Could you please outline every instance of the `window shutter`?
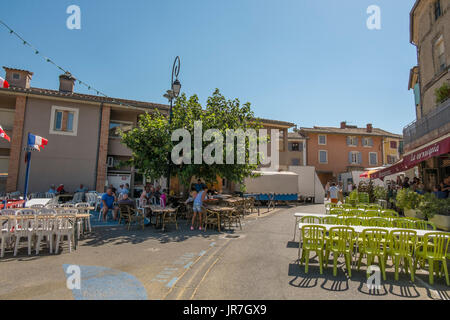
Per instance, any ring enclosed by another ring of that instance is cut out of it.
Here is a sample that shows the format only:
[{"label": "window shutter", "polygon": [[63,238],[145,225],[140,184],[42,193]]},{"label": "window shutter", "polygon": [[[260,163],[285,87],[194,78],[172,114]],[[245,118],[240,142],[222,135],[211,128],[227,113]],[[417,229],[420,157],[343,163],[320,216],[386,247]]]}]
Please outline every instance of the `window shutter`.
[{"label": "window shutter", "polygon": [[358,142],[359,144],[358,139],[356,136],[355,141],[355,146],[358,146]]},{"label": "window shutter", "polygon": [[369,146],[373,147],[374,145],[373,138],[369,138]]},{"label": "window shutter", "polygon": [[288,143],[288,150],[291,151],[292,151],[292,143]]},{"label": "window shutter", "polygon": [[349,147],[350,143],[350,137],[347,137],[347,144]]},{"label": "window shutter", "polygon": [[349,152],[348,156],[349,164],[352,164],[352,152]]},{"label": "window shutter", "polygon": [[362,153],[360,152],[358,152],[358,164],[362,164]]},{"label": "window shutter", "polygon": [[299,142],[299,151],[303,151],[303,143],[301,142]]}]

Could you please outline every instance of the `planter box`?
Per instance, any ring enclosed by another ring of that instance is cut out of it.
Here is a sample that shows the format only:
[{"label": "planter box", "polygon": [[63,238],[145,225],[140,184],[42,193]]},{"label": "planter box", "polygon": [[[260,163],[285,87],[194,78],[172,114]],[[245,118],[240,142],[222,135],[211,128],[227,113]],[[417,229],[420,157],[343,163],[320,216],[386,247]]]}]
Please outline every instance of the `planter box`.
[{"label": "planter box", "polygon": [[435,224],[437,228],[447,231],[450,231],[450,216],[439,215],[435,214],[433,218],[429,219],[429,220]]},{"label": "planter box", "polygon": [[404,213],[406,217],[417,218],[423,219],[423,216],[422,216],[420,211],[416,209],[407,209],[409,210],[404,210]]}]

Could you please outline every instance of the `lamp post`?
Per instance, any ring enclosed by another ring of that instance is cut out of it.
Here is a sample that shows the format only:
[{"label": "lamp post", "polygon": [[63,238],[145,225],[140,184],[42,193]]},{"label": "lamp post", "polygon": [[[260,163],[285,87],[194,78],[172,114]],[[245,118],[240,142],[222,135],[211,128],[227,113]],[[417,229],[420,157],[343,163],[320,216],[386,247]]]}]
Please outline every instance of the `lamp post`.
[{"label": "lamp post", "polygon": [[[178,97],[181,89],[181,84],[178,78],[179,73],[180,69],[180,59],[178,55],[174,61],[172,71],[171,85],[171,89],[166,91],[168,92],[162,96],[168,99],[170,103],[169,116],[169,129],[172,122],[173,110],[172,112],[173,104],[173,100]],[[169,150],[168,156],[168,160],[167,181],[167,191],[170,196],[170,189],[171,167],[171,154]]]}]

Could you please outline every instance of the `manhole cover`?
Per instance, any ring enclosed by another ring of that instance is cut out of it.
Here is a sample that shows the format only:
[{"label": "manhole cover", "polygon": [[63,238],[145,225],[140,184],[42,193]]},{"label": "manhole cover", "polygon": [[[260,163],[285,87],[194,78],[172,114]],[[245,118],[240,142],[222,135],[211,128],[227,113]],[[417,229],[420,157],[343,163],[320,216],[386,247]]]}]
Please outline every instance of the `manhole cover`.
[{"label": "manhole cover", "polygon": [[226,235],[225,238],[234,239],[241,237],[238,235]]}]

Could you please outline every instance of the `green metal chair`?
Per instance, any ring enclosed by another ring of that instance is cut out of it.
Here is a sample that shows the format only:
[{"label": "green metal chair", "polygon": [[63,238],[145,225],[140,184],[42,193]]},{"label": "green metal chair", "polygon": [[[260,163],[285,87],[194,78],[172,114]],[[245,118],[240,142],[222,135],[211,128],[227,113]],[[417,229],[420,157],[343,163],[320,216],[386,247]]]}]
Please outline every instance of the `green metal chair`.
[{"label": "green metal chair", "polygon": [[372,217],[374,218],[370,218],[366,219],[365,224],[366,226],[377,227],[382,227],[387,228],[391,226],[391,224],[387,219],[376,217]]},{"label": "green metal chair", "polygon": [[351,278],[351,261],[357,235],[352,227],[342,227],[334,227],[329,230],[329,236],[327,240],[326,246],[325,259],[325,266],[328,267],[329,254],[333,252],[333,275],[336,276],[337,274],[337,260],[340,255],[344,255],[349,276]]},{"label": "green metal chair", "polygon": [[416,229],[423,230],[435,230],[437,229],[435,224],[429,221],[421,220],[417,220],[416,222],[415,220],[415,225]]},{"label": "green metal chair", "polygon": [[341,222],[339,218],[334,216],[328,216],[330,217],[325,217],[321,219],[321,223],[324,224],[337,225]]},{"label": "green metal chair", "polygon": [[345,219],[345,224],[348,226],[362,226],[364,222],[364,220],[360,218],[356,217],[350,217]]},{"label": "green metal chair", "polygon": [[390,243],[387,255],[391,256],[394,263],[395,269],[395,280],[399,280],[398,272],[400,261],[403,260],[405,271],[408,274],[408,264],[411,270],[411,281],[415,282],[414,281],[415,271],[415,265],[413,262],[413,257],[415,246],[416,248],[417,235],[416,231],[412,230],[394,230],[389,234]]},{"label": "green metal chair", "polygon": [[380,217],[381,214],[380,213],[378,210],[366,210],[364,214],[365,217]]},{"label": "green metal chair", "polygon": [[[367,257],[367,261],[366,265],[368,266],[372,265],[376,257],[378,258],[378,262],[380,265],[381,273],[382,271],[383,280],[386,280],[385,263],[386,256],[387,252],[387,245],[389,238],[389,231],[382,229],[370,229],[370,228],[363,231],[361,238],[362,238],[362,242],[359,249],[358,271],[360,270],[361,262],[363,256],[366,255]],[[367,272],[367,278],[369,275]]]},{"label": "green metal chair", "polygon": [[386,210],[381,210],[381,216],[384,217],[399,217],[398,211],[397,213],[395,210],[391,209],[384,209]]},{"label": "green metal chair", "polygon": [[330,211],[330,215],[337,215],[341,214],[345,212],[343,209],[337,208],[331,208]]},{"label": "green metal chair", "polygon": [[302,250],[302,254],[300,258],[300,265],[303,265],[303,260],[305,260],[305,273],[308,273],[309,257],[311,251],[315,252],[319,258],[320,274],[323,274],[323,259],[325,251],[325,242],[326,228],[322,226],[314,225],[306,225],[302,227],[302,236],[303,240],[301,248]]},{"label": "green metal chair", "polygon": [[415,229],[415,224],[413,221],[406,219],[398,218],[393,220],[392,221],[392,227],[396,228],[407,229]]},{"label": "green metal chair", "polygon": [[302,223],[315,224],[321,224],[321,218],[316,216],[305,216],[300,219],[301,224]]},{"label": "green metal chair", "polygon": [[447,265],[448,251],[450,240],[450,234],[446,233],[436,232],[432,232],[425,234],[423,241],[419,247],[416,251],[416,256],[421,265],[424,269],[425,260],[428,260],[429,270],[429,282],[432,286],[434,282],[434,270],[438,275],[439,271],[438,263],[441,262],[442,266],[445,276],[447,286],[450,286],[448,271]]}]

